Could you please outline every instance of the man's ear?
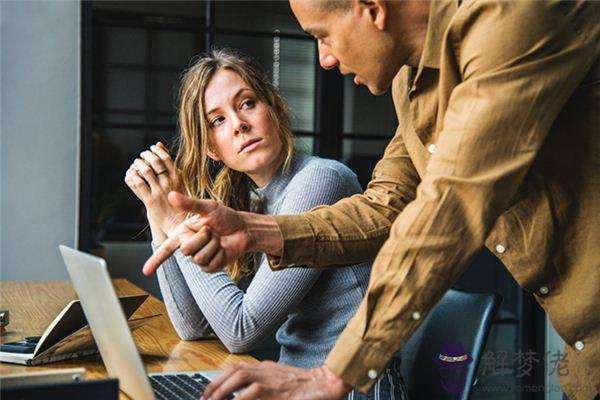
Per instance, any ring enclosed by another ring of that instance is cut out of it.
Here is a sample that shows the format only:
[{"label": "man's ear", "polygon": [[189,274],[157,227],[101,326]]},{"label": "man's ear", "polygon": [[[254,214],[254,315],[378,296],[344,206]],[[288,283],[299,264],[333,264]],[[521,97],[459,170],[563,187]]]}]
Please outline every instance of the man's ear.
[{"label": "man's ear", "polygon": [[353,7],[355,12],[361,14],[367,14],[372,22],[376,27],[377,29],[382,31],[386,29],[387,21],[387,7],[388,5],[386,0],[355,0]]}]

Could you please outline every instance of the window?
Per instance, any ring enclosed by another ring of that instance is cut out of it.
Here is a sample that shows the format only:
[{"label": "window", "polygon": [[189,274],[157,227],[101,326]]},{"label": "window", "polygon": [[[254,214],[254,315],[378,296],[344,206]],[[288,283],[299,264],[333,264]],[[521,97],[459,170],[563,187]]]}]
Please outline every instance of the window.
[{"label": "window", "polygon": [[84,114],[84,130],[81,141],[85,144],[81,207],[82,230],[80,240],[82,248],[90,248],[106,241],[147,241],[145,210],[141,203],[123,182],[125,172],[133,160],[144,150],[157,141],[172,142],[176,131],[176,103],[181,74],[194,56],[210,48],[233,47],[256,58],[285,96],[292,113],[292,122],[298,148],[308,153],[316,152],[315,137],[316,46],[311,37],[303,33],[293,16],[287,2],[94,2],[85,9],[89,26],[83,26],[91,51],[87,53],[91,84],[85,96],[90,112]]},{"label": "window", "polygon": [[131,240],[137,237],[146,240],[146,235],[139,235],[145,228],[145,215],[139,201],[122,182],[126,170],[139,153],[157,141],[170,142],[176,130],[175,108],[179,77],[193,56],[204,50],[204,20],[200,14],[194,17],[172,15],[168,17],[151,14],[146,6],[135,12],[131,10],[112,9],[111,5],[100,2],[95,7],[93,18],[93,76],[94,80],[92,104],[91,153],[92,167],[90,239],[92,243],[104,240]]}]

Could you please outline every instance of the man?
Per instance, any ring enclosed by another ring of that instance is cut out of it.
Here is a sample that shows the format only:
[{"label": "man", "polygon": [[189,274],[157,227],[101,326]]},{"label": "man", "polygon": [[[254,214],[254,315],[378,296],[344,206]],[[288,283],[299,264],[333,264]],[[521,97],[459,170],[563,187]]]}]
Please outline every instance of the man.
[{"label": "man", "polygon": [[197,212],[202,223],[178,228],[144,267],[145,274],[153,272],[178,246],[207,271],[214,271],[248,251],[266,252],[275,270],[291,265],[351,264],[376,256],[369,288],[364,300],[322,367],[304,370],[268,363],[231,367],[205,391],[204,398],[221,399],[225,394],[246,386],[241,398],[342,398],[352,387],[366,392],[389,361],[483,245],[495,252],[518,282],[535,296],[566,343],[569,374],[561,378],[564,390],[570,399],[595,399],[600,391],[600,216],[599,61],[600,3],[510,2],[387,2],[382,0],[338,2],[291,0],[292,9],[303,28],[318,39],[320,65],[356,75],[354,83],[366,85],[373,94],[382,94],[391,86],[400,124],[364,194],[297,216],[262,216],[234,211],[208,200],[194,200],[172,193],[169,200],[180,209]]}]

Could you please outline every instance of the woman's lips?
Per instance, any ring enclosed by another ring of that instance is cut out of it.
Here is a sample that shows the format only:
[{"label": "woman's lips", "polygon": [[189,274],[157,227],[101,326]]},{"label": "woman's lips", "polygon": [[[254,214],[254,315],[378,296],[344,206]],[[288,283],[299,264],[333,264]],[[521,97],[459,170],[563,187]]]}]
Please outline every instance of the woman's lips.
[{"label": "woman's lips", "polygon": [[243,145],[240,151],[240,153],[244,153],[249,152],[253,150],[259,146],[262,139],[257,139],[249,141],[247,144],[245,144]]}]

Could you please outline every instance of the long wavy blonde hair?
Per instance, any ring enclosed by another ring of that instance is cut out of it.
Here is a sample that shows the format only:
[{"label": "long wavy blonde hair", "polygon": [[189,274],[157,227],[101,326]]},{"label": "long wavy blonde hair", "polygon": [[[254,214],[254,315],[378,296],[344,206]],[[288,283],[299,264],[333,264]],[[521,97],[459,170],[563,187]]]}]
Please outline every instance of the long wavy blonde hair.
[{"label": "long wavy blonde hair", "polygon": [[[188,195],[197,198],[212,199],[240,211],[249,211],[251,206],[251,193],[256,187],[246,174],[234,170],[222,163],[216,163],[208,157],[208,151],[210,143],[209,124],[205,116],[204,101],[205,90],[214,75],[221,69],[228,69],[238,74],[255,92],[259,100],[266,104],[272,121],[277,126],[283,146],[283,169],[289,168],[295,149],[290,117],[286,103],[276,87],[271,82],[261,68],[250,58],[230,49],[220,49],[198,58],[183,74],[179,95],[179,134],[177,138],[178,150],[175,162],[182,173],[183,182]],[[253,272],[255,255],[250,254],[239,259],[234,264],[226,266],[226,272],[235,281]]]}]

